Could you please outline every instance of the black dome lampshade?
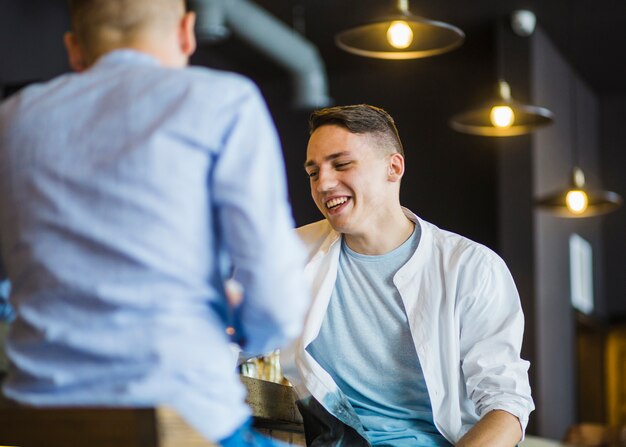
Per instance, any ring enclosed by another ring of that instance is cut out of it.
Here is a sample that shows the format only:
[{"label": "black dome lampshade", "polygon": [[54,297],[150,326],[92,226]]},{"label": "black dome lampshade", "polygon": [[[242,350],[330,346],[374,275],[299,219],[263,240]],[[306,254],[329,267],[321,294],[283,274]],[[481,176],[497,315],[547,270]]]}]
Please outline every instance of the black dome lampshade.
[{"label": "black dome lampshade", "polygon": [[570,188],[553,192],[536,201],[536,206],[541,209],[545,210],[559,217],[576,218],[592,217],[609,213],[620,207],[623,202],[622,197],[617,193],[610,191],[590,189],[586,187],[583,170],[575,166],[572,173],[572,182]]},{"label": "black dome lampshade", "polygon": [[380,18],[372,23],[366,24],[340,32],[335,37],[335,41],[338,47],[350,53],[366,57],[395,60],[423,58],[440,54],[453,50],[462,44],[465,36],[462,30],[452,25],[412,15],[409,10],[408,0],[398,0],[396,13],[389,16]]},{"label": "black dome lampshade", "polygon": [[512,98],[509,84],[503,80],[498,81],[498,96],[496,100],[490,102],[483,107],[457,114],[451,118],[450,125],[454,130],[469,134],[493,137],[508,137],[526,134],[553,122],[553,112],[543,107],[519,103]]}]

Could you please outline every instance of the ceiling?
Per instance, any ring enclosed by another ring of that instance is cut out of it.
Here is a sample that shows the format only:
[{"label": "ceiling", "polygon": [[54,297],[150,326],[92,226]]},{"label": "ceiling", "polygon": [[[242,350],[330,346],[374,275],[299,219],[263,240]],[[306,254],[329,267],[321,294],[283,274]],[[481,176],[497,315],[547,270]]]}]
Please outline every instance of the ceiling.
[{"label": "ceiling", "polygon": [[[626,53],[626,3],[621,0],[480,0],[413,0],[409,6],[414,14],[451,23],[464,30],[467,36],[464,48],[484,38],[498,19],[506,19],[515,9],[527,9],[536,13],[538,23],[593,90],[601,96],[626,93],[626,64],[623,60]],[[0,0],[0,81],[11,82],[47,78],[67,69],[60,37],[67,27],[66,0]],[[369,21],[395,8],[395,0],[253,0],[282,21],[300,31],[318,47],[329,71],[367,68],[372,65],[365,59],[342,52],[334,44],[333,37],[337,32],[353,25]],[[282,70],[234,37],[207,50],[201,47],[199,60],[203,61],[208,58],[213,66],[233,69],[255,77],[282,75]]]},{"label": "ceiling", "polygon": [[[626,53],[626,5],[623,0],[596,0],[592,2],[584,0],[415,0],[410,3],[410,10],[417,15],[454,24],[465,31],[468,41],[495,24],[498,19],[507,19],[512,11],[519,9],[529,9],[537,15],[537,22],[592,89],[601,96],[626,92],[626,62],[622,61]],[[354,64],[355,56],[345,54],[335,47],[333,39],[335,33],[353,25],[366,22],[393,10],[396,0],[253,0],[268,11],[303,34],[318,47],[322,56],[330,71],[346,68]],[[227,42],[217,44],[212,52],[215,65],[257,75],[272,75],[276,69],[270,66],[251,51],[247,52],[243,44],[232,38]]]}]

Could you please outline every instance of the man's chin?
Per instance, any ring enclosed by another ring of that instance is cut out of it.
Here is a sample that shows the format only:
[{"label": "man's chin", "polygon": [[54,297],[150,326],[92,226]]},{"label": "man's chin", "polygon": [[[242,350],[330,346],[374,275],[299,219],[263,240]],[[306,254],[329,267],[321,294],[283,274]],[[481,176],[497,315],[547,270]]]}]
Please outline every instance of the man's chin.
[{"label": "man's chin", "polygon": [[340,233],[344,233],[348,230],[348,226],[344,219],[342,219],[337,216],[327,216],[326,218],[329,223],[334,230]]}]

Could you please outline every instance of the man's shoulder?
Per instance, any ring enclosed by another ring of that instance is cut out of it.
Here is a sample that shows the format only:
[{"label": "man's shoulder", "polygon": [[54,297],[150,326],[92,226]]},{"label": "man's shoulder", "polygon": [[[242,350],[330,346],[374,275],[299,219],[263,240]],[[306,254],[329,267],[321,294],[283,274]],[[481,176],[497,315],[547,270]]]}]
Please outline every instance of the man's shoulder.
[{"label": "man's shoulder", "polygon": [[242,94],[256,93],[258,89],[252,80],[240,74],[211,68],[196,66],[189,66],[182,70],[183,75],[189,81],[209,88],[214,91],[220,91],[224,93],[232,92]]},{"label": "man's shoulder", "polygon": [[320,248],[323,243],[334,231],[326,219],[324,219],[313,223],[302,226],[296,229],[296,232],[309,251],[316,250]]},{"label": "man's shoulder", "polygon": [[488,247],[467,237],[451,231],[442,229],[431,223],[422,220],[421,223],[423,228],[422,231],[427,230],[431,235],[431,241],[436,252],[443,256],[458,259],[472,259],[477,261],[492,262],[496,262],[500,261],[500,256]]},{"label": "man's shoulder", "polygon": [[5,132],[9,130],[24,118],[32,118],[36,116],[35,111],[40,109],[42,103],[48,104],[50,93],[58,89],[58,85],[62,85],[69,79],[76,74],[72,73],[65,73],[46,81],[30,83],[9,96],[0,103],[0,125],[7,124],[3,129]]}]

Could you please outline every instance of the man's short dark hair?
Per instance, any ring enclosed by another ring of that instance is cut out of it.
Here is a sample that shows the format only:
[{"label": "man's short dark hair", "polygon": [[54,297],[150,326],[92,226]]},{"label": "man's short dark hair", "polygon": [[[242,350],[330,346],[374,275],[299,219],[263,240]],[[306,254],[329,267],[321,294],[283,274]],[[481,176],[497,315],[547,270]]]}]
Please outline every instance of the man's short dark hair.
[{"label": "man's short dark hair", "polygon": [[327,125],[336,125],[342,127],[355,134],[372,134],[377,140],[383,150],[392,153],[399,153],[404,156],[404,152],[397,128],[393,119],[386,111],[380,108],[366,104],[357,104],[359,105],[336,106],[317,110],[312,113],[309,119],[309,130],[311,134],[320,127]]}]

